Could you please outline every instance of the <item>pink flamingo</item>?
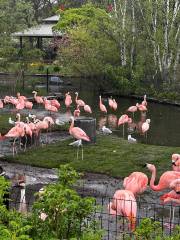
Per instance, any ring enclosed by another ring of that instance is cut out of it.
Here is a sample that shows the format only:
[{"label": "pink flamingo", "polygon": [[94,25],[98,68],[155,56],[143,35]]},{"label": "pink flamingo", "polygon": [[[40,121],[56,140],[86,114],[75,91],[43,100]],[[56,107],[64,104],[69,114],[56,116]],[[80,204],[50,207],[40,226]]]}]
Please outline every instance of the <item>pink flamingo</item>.
[{"label": "pink flamingo", "polygon": [[17,98],[11,97],[9,99],[9,103],[11,103],[11,104],[16,106],[19,102]]},{"label": "pink flamingo", "polygon": [[[90,139],[87,135],[82,129],[78,127],[74,127],[74,117],[71,117],[70,120],[71,120],[71,124],[69,130],[70,135],[72,135],[75,139],[79,140],[83,140],[89,142],[90,140]],[[81,141],[82,153],[82,161],[83,159],[83,145]]]},{"label": "pink flamingo", "polygon": [[137,103],[136,105],[139,111],[143,112],[147,111],[147,110],[146,106],[145,106],[141,104],[139,104]]},{"label": "pink flamingo", "polygon": [[144,99],[141,104],[145,106],[147,106],[146,95],[144,95]]},{"label": "pink flamingo", "polygon": [[123,125],[123,139],[124,137],[124,124],[127,123],[128,123],[129,119],[128,115],[125,114],[121,116],[118,121],[118,126]]},{"label": "pink flamingo", "polygon": [[85,102],[83,100],[79,99],[78,98],[78,92],[75,92],[76,97],[75,100],[76,104],[80,106],[80,107],[84,107],[85,106]]},{"label": "pink flamingo", "polygon": [[48,112],[49,110],[51,115],[51,112],[58,112],[58,109],[54,106],[52,106],[50,101],[48,100],[46,99],[48,98],[44,98],[44,100],[45,108]]},{"label": "pink flamingo", "polygon": [[117,109],[117,103],[115,99],[113,99],[113,103],[112,107],[115,112]]},{"label": "pink flamingo", "polygon": [[117,190],[114,195],[113,198],[112,202],[109,203],[108,208],[110,214],[114,215],[118,216],[116,215],[122,216],[127,218],[130,224],[129,225],[131,230],[133,231],[135,230],[136,222],[137,207],[137,203],[134,195],[131,191],[127,190]]},{"label": "pink flamingo", "polygon": [[[176,205],[180,205],[180,178],[178,179],[176,179],[170,183],[170,188],[173,190],[168,193],[164,194],[160,197],[160,199],[163,204],[172,203]],[[170,209],[170,224],[168,223],[164,225],[166,225],[171,228],[174,227],[174,215],[175,207],[173,207],[172,220],[171,217],[171,206]]]},{"label": "pink flamingo", "polygon": [[113,105],[114,103],[111,95],[111,98],[108,99],[108,103],[110,108],[113,108]]},{"label": "pink flamingo", "polygon": [[149,130],[150,124],[150,119],[146,119],[146,120],[142,125],[142,132],[143,134],[146,133],[146,139],[147,137],[147,131]]},{"label": "pink flamingo", "polygon": [[37,96],[37,92],[35,91],[31,92],[34,94],[34,98],[37,103],[39,104],[43,104],[44,102],[43,98],[41,96]]},{"label": "pink flamingo", "polygon": [[107,110],[105,106],[102,102],[102,99],[100,95],[99,97],[99,106],[101,111],[105,113],[107,113]]},{"label": "pink flamingo", "polygon": [[17,105],[16,103],[16,108],[17,110],[21,110],[24,109],[25,105],[25,103],[23,99],[24,98],[19,98]]},{"label": "pink flamingo", "polygon": [[180,171],[180,154],[175,154],[177,153],[173,154],[172,155],[172,166],[174,171]]},{"label": "pink flamingo", "polygon": [[90,106],[86,104],[85,106],[84,104],[84,111],[91,114],[92,112],[91,107]]},{"label": "pink flamingo", "polygon": [[137,110],[138,109],[137,106],[131,106],[126,110],[129,112],[133,113],[133,117],[134,119],[134,114]]},{"label": "pink flamingo", "polygon": [[5,96],[4,101],[5,105],[7,103],[10,103],[10,96]]},{"label": "pink flamingo", "polygon": [[32,109],[33,105],[33,103],[29,101],[25,101],[25,108],[30,109]]},{"label": "pink flamingo", "polygon": [[174,171],[167,171],[162,174],[159,180],[159,181],[158,185],[154,185],[155,180],[156,176],[156,168],[153,164],[149,164],[147,163],[146,165],[149,170],[152,174],[150,182],[150,186],[152,190],[157,191],[161,191],[165,189],[170,188],[170,185],[172,181],[178,178],[180,178],[180,172]]},{"label": "pink flamingo", "polygon": [[69,92],[65,94],[65,102],[66,108],[69,108],[72,103],[72,99],[70,94],[69,93]]},{"label": "pink flamingo", "polygon": [[3,102],[0,98],[0,109],[4,108],[3,107]]},{"label": "pink flamingo", "polygon": [[15,151],[17,154],[17,151],[15,147],[15,143],[18,138],[23,137],[24,137],[25,133],[24,129],[19,126],[16,126],[12,128],[8,131],[8,133],[4,135],[6,138],[14,138],[13,145],[12,144],[13,148],[13,158],[14,156]]},{"label": "pink flamingo", "polygon": [[123,186],[125,189],[130,191],[135,195],[143,193],[146,189],[148,184],[148,178],[144,173],[140,172],[134,172],[130,174],[129,177],[127,177],[124,179]]},{"label": "pink flamingo", "polygon": [[50,100],[51,105],[56,107],[58,110],[60,107],[60,103],[55,99],[51,99],[53,100]]},{"label": "pink flamingo", "polygon": [[82,129],[78,127],[74,127],[74,117],[69,118],[71,119],[71,124],[69,130],[70,135],[71,135],[76,139],[80,140],[81,139],[85,141],[88,141],[89,143],[90,139],[87,135]]},{"label": "pink flamingo", "polygon": [[80,116],[80,109],[78,104],[76,109],[75,109],[73,114],[75,118]]},{"label": "pink flamingo", "polygon": [[173,189],[173,190],[168,193],[164,194],[160,197],[161,201],[163,201],[163,203],[167,203],[172,202],[176,203],[180,205],[180,178],[173,180],[170,184],[170,188]]},{"label": "pink flamingo", "polygon": [[18,92],[17,95],[18,100],[22,99],[22,100],[26,101],[27,99],[27,97],[23,96]]}]

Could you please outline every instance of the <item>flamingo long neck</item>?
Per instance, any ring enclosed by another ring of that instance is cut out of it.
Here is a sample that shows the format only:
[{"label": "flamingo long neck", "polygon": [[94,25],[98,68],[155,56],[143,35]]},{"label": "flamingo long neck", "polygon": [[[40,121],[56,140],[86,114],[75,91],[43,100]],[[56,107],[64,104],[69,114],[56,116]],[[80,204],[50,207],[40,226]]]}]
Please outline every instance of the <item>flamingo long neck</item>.
[{"label": "flamingo long neck", "polygon": [[77,102],[78,98],[78,94],[76,94],[76,97],[75,99]]},{"label": "flamingo long neck", "polygon": [[37,96],[37,92],[34,93],[34,98],[38,97]]},{"label": "flamingo long neck", "polygon": [[156,177],[156,167],[152,172],[150,183],[150,186],[152,190],[157,191],[159,190],[159,185],[154,185]]},{"label": "flamingo long neck", "polygon": [[100,100],[99,104],[102,105],[102,100],[100,95],[99,100]]},{"label": "flamingo long neck", "polygon": [[69,133],[71,134],[71,131],[74,126],[74,120],[73,118],[69,129]]},{"label": "flamingo long neck", "polygon": [[21,118],[19,113],[17,116],[17,122],[20,122]]}]

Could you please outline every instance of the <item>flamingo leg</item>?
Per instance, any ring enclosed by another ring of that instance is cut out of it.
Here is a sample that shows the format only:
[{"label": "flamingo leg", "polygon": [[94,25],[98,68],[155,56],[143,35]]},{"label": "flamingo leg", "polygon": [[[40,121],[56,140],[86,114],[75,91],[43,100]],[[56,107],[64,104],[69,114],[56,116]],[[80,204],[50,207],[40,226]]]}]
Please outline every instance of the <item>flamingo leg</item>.
[{"label": "flamingo leg", "polygon": [[83,146],[84,145],[81,145],[82,151],[82,161],[84,159]]},{"label": "flamingo leg", "polygon": [[79,150],[79,146],[77,149],[77,159],[78,161]]},{"label": "flamingo leg", "polygon": [[16,143],[17,138],[14,138],[13,145],[12,144],[13,154],[13,158],[16,152],[17,155],[17,150],[15,146],[15,141]]},{"label": "flamingo leg", "polygon": [[25,135],[25,140],[24,153],[26,151],[27,145],[27,135]]}]

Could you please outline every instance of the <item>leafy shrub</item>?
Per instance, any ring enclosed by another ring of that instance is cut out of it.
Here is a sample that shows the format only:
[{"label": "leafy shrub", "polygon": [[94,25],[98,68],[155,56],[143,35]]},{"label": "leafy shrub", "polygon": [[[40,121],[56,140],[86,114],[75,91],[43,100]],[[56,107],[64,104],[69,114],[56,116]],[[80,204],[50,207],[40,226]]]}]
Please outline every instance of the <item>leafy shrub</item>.
[{"label": "leafy shrub", "polygon": [[[32,217],[32,225],[34,226],[31,233],[33,238],[37,240],[42,239],[69,239],[74,238],[81,239],[85,239],[86,233],[90,232],[97,229],[97,223],[88,219],[95,210],[95,199],[91,198],[83,198],[78,195],[76,191],[72,189],[73,184],[76,182],[80,175],[68,165],[63,165],[59,170],[59,179],[57,183],[49,185],[45,188],[43,194],[39,198],[39,199],[34,205]],[[43,214],[45,214],[45,219],[43,220],[39,217]]]}]

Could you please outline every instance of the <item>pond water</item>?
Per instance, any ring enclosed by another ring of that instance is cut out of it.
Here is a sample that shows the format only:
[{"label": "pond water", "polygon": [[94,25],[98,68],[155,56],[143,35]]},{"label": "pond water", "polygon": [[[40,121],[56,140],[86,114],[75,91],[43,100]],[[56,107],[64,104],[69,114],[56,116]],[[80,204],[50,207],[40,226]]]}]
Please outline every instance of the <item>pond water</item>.
[{"label": "pond water", "polygon": [[[171,105],[166,105],[148,102],[148,109],[146,117],[151,119],[150,128],[148,132],[147,137],[142,135],[136,132],[131,135],[136,138],[138,142],[157,145],[175,146],[179,146],[180,132],[180,107]],[[103,98],[103,102],[106,106],[108,110],[107,116],[101,113],[99,109],[99,92],[95,88],[93,83],[87,81],[89,80],[81,79],[82,80],[75,79],[74,84],[79,90],[79,98],[83,99],[86,103],[92,107],[93,113],[92,115],[97,119],[97,128],[100,128],[104,125],[112,129],[114,133],[121,137],[123,136],[122,127],[123,126],[117,127],[116,122],[122,114],[128,114],[131,118],[133,113],[127,113],[126,111],[130,106],[134,105],[138,102],[141,103],[141,101],[136,99],[128,98],[123,97],[115,98],[118,104],[118,108],[115,112],[108,107],[108,98]],[[140,112],[136,112],[134,116],[134,122],[137,124],[141,124],[141,121],[146,119],[142,119]],[[125,128],[125,138],[127,139],[128,132],[127,131],[127,125]],[[68,89],[62,89],[63,93]],[[74,87],[72,91],[74,94]],[[72,90],[69,87],[68,90]]]},{"label": "pond water", "polygon": [[[92,117],[96,118],[97,122],[97,129],[101,129],[104,124],[111,129],[112,129],[114,134],[118,135],[119,137],[123,137],[123,126],[117,127],[116,123],[122,114],[128,114],[130,118],[133,114],[125,112],[129,106],[135,105],[138,101],[140,103],[141,101],[136,99],[120,97],[119,98],[115,97],[118,104],[118,108],[116,112],[115,112],[108,107],[108,98],[103,98],[103,102],[106,106],[108,110],[108,114],[106,115],[102,114],[99,109],[99,96],[100,92],[97,90],[95,81],[91,81],[86,79],[65,79],[63,86],[49,86],[50,94],[51,96],[53,93],[60,92],[65,93],[70,90],[73,100],[75,96],[74,92],[79,91],[79,98],[83,99],[86,103],[91,106],[93,112]],[[136,138],[138,142],[157,145],[175,146],[179,146],[180,132],[179,124],[180,114],[180,107],[171,105],[166,105],[148,102],[148,110],[146,116],[142,118],[140,112],[136,112],[133,120],[135,124],[141,124],[145,119],[150,118],[151,119],[150,128],[146,136],[142,135],[136,131],[132,133],[132,137]],[[67,119],[74,112],[75,106],[71,106],[71,112],[66,113],[65,107],[61,103],[62,107],[60,111],[62,116],[65,115]],[[128,132],[127,130],[127,126],[125,126],[125,133],[124,138],[127,139]],[[35,111],[41,112],[39,111],[43,111],[43,114],[47,114],[43,109],[39,108]],[[83,116],[89,116],[87,113],[86,115],[82,109],[81,114]],[[68,85],[71,80],[72,85]],[[42,87],[47,88],[44,84]],[[37,86],[37,91],[39,86]],[[65,120],[68,121],[68,119]]]}]

